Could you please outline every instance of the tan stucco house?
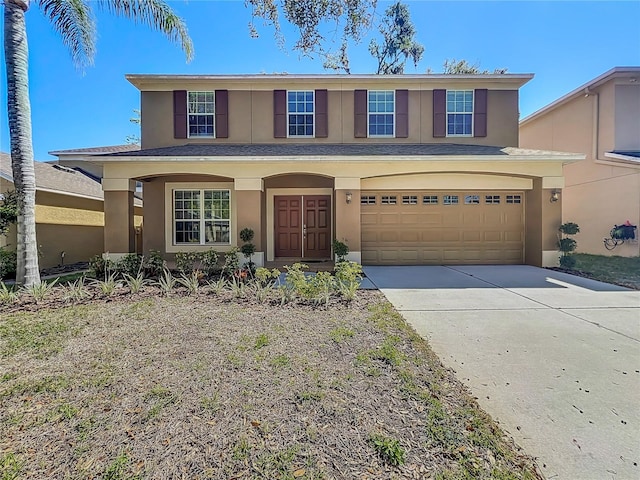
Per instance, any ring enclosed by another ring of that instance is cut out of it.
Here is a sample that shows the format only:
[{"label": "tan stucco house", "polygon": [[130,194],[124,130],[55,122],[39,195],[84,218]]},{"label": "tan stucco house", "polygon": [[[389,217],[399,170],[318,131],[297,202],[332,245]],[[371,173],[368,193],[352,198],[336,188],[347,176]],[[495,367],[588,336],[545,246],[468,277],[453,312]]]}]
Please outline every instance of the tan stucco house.
[{"label": "tan stucco house", "polygon": [[576,237],[579,252],[605,255],[640,256],[640,247],[636,238],[608,250],[603,242],[614,225],[629,223],[636,226],[640,225],[640,67],[616,67],[585,84],[522,120],[520,124],[520,145],[527,148],[550,149],[584,153],[587,157],[583,161],[564,165],[565,186],[561,193],[563,221],[577,222],[581,230]]},{"label": "tan stucco house", "polygon": [[564,186],[562,168],[565,163],[584,159],[583,155],[519,149],[518,141],[518,89],[533,77],[529,74],[483,75],[132,75],[125,76],[141,93],[141,149],[136,152],[113,153],[91,159],[102,164],[105,207],[105,248],[111,255],[128,253],[134,249],[133,194],[137,182],[142,182],[144,195],[143,251],[158,250],[169,258],[178,251],[226,250],[242,244],[238,232],[247,226],[254,230],[258,265],[279,260],[331,260],[333,238],[348,243],[351,259],[366,264],[556,264],[556,234],[561,218],[560,202],[550,202],[553,191]]},{"label": "tan stucco house", "polygon": [[[103,194],[100,182],[74,169],[53,163],[35,162],[36,194],[35,216],[40,268],[46,268],[88,260],[93,256],[104,253],[104,213]],[[14,189],[10,154],[0,152],[0,194],[4,194]],[[16,229],[13,225],[5,235],[0,235],[0,246],[14,250],[16,245]],[[142,219],[141,200],[135,199],[135,224],[139,227]]]}]

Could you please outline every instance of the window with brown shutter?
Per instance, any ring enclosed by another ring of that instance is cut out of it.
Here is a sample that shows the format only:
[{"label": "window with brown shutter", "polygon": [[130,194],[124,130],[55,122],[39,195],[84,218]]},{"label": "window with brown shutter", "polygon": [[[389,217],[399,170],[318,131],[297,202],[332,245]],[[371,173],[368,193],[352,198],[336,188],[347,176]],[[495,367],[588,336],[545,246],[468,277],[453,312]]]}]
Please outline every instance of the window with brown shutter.
[{"label": "window with brown shutter", "polygon": [[367,90],[354,90],[354,138],[367,138]]},{"label": "window with brown shutter", "polygon": [[215,138],[228,138],[228,90],[215,90]]},{"label": "window with brown shutter", "polygon": [[315,91],[315,138],[328,138],[328,93],[326,89],[319,89]]},{"label": "window with brown shutter", "polygon": [[287,138],[287,115],[286,94],[286,90],[274,90],[274,138]]},{"label": "window with brown shutter", "polygon": [[474,137],[487,137],[487,103],[488,89],[476,89],[474,93],[474,113],[473,111],[474,119]]},{"label": "window with brown shutter", "polygon": [[395,98],[396,104],[395,134],[396,138],[408,138],[408,112],[409,108],[408,97],[408,90],[396,90]]},{"label": "window with brown shutter", "polygon": [[177,90],[173,92],[173,102],[174,124],[174,138],[179,139],[187,139],[187,90]]},{"label": "window with brown shutter", "polygon": [[446,113],[446,90],[442,89],[433,89],[433,138],[446,137],[447,128]]}]

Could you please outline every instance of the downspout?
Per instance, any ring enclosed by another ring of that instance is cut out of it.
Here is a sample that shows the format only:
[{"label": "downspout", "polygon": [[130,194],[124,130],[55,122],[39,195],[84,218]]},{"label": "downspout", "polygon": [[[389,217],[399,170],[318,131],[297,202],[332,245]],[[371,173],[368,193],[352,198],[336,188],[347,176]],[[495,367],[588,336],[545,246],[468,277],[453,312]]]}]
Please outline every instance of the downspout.
[{"label": "downspout", "polygon": [[585,97],[595,97],[593,104],[593,111],[592,126],[593,130],[592,141],[592,156],[594,161],[601,160],[598,158],[599,150],[599,93],[591,91],[588,86],[585,89]]}]

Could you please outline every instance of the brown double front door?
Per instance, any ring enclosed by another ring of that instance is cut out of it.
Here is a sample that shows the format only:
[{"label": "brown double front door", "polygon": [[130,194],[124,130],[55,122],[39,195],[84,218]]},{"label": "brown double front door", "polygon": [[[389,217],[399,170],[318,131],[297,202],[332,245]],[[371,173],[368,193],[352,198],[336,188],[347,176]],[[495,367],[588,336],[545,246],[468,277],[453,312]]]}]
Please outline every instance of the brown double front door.
[{"label": "brown double front door", "polygon": [[297,195],[295,196],[275,196],[274,200],[275,218],[275,257],[289,257],[318,259],[331,257],[331,211],[330,196],[316,195]]}]

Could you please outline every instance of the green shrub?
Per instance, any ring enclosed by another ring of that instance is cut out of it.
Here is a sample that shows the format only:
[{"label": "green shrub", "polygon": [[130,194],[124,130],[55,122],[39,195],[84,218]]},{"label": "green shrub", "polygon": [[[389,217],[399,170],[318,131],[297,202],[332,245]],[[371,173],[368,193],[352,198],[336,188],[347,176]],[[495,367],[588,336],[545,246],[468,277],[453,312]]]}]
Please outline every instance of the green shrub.
[{"label": "green shrub", "polygon": [[148,254],[144,259],[143,264],[143,268],[145,276],[153,278],[158,278],[162,273],[165,266],[165,262],[159,251],[151,249]]},{"label": "green shrub", "polygon": [[200,255],[200,259],[203,273],[208,277],[212,276],[215,273],[219,270],[218,264],[219,254],[213,249],[204,252]]},{"label": "green shrub", "polygon": [[115,264],[111,259],[106,259],[101,255],[97,255],[89,259],[89,268],[92,276],[97,279],[106,278],[115,268]]},{"label": "green shrub", "polygon": [[336,285],[336,289],[344,299],[350,301],[354,299],[362,279],[362,266],[356,262],[344,261],[336,264],[335,269]]},{"label": "green shrub", "polygon": [[233,276],[238,269],[239,271],[239,260],[238,255],[239,249],[236,247],[232,247],[229,251],[225,253],[225,258],[223,268],[223,273],[228,276]]},{"label": "green shrub", "polygon": [[347,256],[349,252],[349,248],[347,244],[336,239],[333,242],[333,249],[334,253],[337,258],[337,262],[340,263],[345,261]]},{"label": "green shrub", "polygon": [[186,276],[190,275],[194,270],[195,263],[198,259],[198,254],[195,252],[176,252],[176,267],[178,271],[182,274]]},{"label": "green shrub", "polygon": [[580,231],[579,226],[572,222],[566,222],[559,227],[560,236],[559,236],[557,244],[558,248],[561,253],[560,262],[560,266],[564,268],[571,269],[575,266],[575,259],[571,257],[571,253],[575,251],[577,247],[577,243],[574,239],[567,237],[570,235],[574,235]]},{"label": "green shrub", "polygon": [[0,279],[8,278],[11,277],[11,278],[15,277],[17,265],[17,255],[15,251],[8,249],[4,247],[0,247]]},{"label": "green shrub", "polygon": [[127,275],[135,277],[141,272],[142,268],[142,256],[135,253],[129,253],[116,262],[116,270],[120,276],[124,278]]}]

